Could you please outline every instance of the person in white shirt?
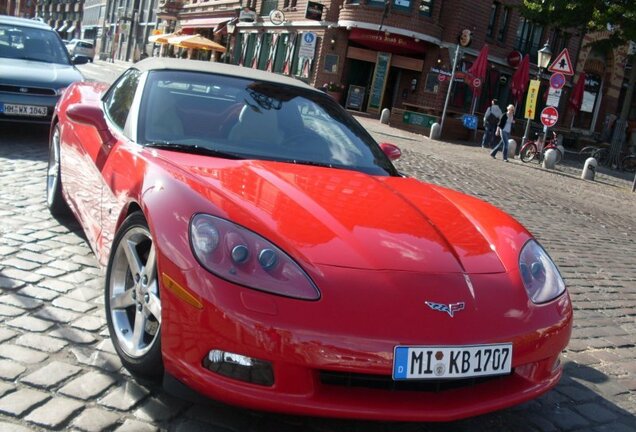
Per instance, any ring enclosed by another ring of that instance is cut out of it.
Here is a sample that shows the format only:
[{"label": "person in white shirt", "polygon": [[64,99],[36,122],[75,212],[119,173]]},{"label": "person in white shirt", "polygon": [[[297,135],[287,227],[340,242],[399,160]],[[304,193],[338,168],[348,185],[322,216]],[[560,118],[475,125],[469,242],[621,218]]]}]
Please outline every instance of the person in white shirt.
[{"label": "person in white shirt", "polygon": [[508,105],[506,114],[503,115],[500,120],[496,132],[497,136],[501,137],[501,141],[496,145],[490,153],[490,156],[495,159],[497,153],[503,145],[503,160],[508,163],[508,144],[512,127],[515,121],[514,119],[515,107],[513,104]]},{"label": "person in white shirt", "polygon": [[486,147],[490,148],[493,146],[495,139],[495,132],[498,124],[503,114],[498,104],[498,99],[493,99],[490,106],[486,111],[484,115],[483,123],[485,132],[484,133],[481,146],[482,148]]}]

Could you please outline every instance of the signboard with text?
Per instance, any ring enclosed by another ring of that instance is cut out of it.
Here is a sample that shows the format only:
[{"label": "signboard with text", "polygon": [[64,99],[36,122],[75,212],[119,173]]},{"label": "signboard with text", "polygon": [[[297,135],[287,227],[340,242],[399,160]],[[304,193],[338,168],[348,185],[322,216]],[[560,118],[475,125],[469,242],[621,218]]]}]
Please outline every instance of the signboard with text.
[{"label": "signboard with text", "polygon": [[377,55],[376,65],[373,76],[368,105],[368,111],[379,111],[381,107],[385,88],[388,75],[391,57],[391,53],[379,52]]},{"label": "signboard with text", "polygon": [[524,118],[529,119],[534,119],[536,114],[536,107],[539,90],[540,84],[540,80],[530,80],[529,84],[525,107],[524,110]]},{"label": "signboard with text", "polygon": [[298,56],[300,58],[304,58],[313,59],[315,54],[316,40],[316,34],[312,32],[306,32],[301,35],[301,39],[299,47]]}]

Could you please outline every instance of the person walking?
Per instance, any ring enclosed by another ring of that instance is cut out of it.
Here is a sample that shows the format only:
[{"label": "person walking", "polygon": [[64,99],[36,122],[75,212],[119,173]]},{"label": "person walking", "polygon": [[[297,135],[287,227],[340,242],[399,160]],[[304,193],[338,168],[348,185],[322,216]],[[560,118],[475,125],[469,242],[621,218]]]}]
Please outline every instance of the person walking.
[{"label": "person walking", "polygon": [[481,146],[483,148],[492,148],[494,143],[495,137],[495,133],[499,122],[503,114],[498,104],[498,100],[494,98],[491,102],[491,106],[487,109],[484,115],[483,122],[485,132],[484,133]]},{"label": "person walking", "polygon": [[496,155],[500,148],[503,147],[503,160],[508,163],[508,143],[512,126],[515,122],[514,117],[515,108],[513,104],[508,105],[506,113],[502,116],[498,124],[496,131],[496,135],[500,137],[501,141],[494,147],[490,153],[490,156],[494,159],[496,159]]}]

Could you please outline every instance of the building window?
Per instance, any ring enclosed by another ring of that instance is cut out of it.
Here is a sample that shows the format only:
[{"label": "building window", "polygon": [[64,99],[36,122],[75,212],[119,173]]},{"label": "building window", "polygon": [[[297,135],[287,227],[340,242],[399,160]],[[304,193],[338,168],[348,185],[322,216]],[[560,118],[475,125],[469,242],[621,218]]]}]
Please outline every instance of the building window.
[{"label": "building window", "polygon": [[528,54],[532,60],[536,58],[538,49],[540,49],[543,31],[543,27],[526,19],[521,16],[517,32],[515,44],[515,48],[523,54]]},{"label": "building window", "polygon": [[493,2],[491,6],[490,16],[486,33],[486,37],[490,38],[494,37],[496,21],[500,5],[498,2]]},{"label": "building window", "polygon": [[507,33],[509,21],[510,13],[510,7],[504,7],[502,14],[499,21],[499,28],[497,38],[498,42],[504,42]]},{"label": "building window", "polygon": [[434,0],[419,0],[419,11],[421,15],[430,16],[432,15],[433,1]]},{"label": "building window", "polygon": [[392,0],[392,9],[394,10],[406,12],[410,11],[411,7],[411,0]]},{"label": "building window", "polygon": [[278,6],[278,0],[263,0],[261,10],[261,16],[268,16],[271,11],[275,10]]},{"label": "building window", "polygon": [[324,69],[323,67],[324,72],[331,73],[336,73],[338,72],[338,68],[339,56],[334,54],[326,54],[324,64]]},{"label": "building window", "polygon": [[552,43],[550,44],[554,53],[559,53],[565,48],[566,48],[569,42],[570,34],[559,29],[555,29],[552,36]]}]

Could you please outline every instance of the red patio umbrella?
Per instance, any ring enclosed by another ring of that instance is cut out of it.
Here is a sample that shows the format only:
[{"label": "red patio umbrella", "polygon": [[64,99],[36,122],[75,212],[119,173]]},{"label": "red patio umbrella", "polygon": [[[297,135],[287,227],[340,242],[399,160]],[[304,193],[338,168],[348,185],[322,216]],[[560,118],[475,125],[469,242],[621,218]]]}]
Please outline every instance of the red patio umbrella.
[{"label": "red patio umbrella", "polygon": [[583,71],[579,76],[576,84],[573,89],[568,102],[570,108],[576,112],[580,110],[582,103],[583,99],[586,75]]},{"label": "red patio umbrella", "polygon": [[527,53],[523,58],[520,64],[512,77],[510,85],[511,91],[513,97],[516,101],[518,106],[521,102],[527,86],[529,81],[529,56]]},{"label": "red patio umbrella", "polygon": [[[489,48],[488,44],[484,44],[471,68],[467,72],[466,80],[473,91],[473,93],[476,97],[480,96],[482,90],[486,75],[488,60]],[[475,81],[478,79],[478,83]]]}]

